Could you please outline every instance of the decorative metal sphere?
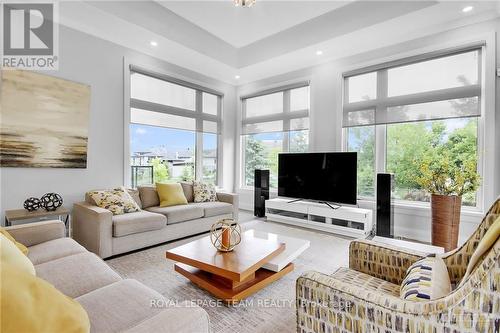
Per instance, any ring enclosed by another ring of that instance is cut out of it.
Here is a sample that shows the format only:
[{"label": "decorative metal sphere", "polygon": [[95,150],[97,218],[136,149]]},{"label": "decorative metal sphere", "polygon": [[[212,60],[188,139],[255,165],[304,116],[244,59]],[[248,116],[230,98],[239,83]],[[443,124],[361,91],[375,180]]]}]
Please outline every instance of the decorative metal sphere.
[{"label": "decorative metal sphere", "polygon": [[210,239],[215,248],[216,248],[220,251],[227,252],[232,251],[241,241],[241,226],[232,219],[224,219],[217,222],[212,225],[210,235]]},{"label": "decorative metal sphere", "polygon": [[31,212],[32,211],[38,210],[40,207],[41,203],[40,199],[33,197],[31,197],[25,200],[23,205],[25,209]]},{"label": "decorative metal sphere", "polygon": [[40,198],[41,204],[41,205],[45,210],[50,211],[54,211],[63,204],[63,200],[61,196],[59,194],[55,193],[46,193]]}]

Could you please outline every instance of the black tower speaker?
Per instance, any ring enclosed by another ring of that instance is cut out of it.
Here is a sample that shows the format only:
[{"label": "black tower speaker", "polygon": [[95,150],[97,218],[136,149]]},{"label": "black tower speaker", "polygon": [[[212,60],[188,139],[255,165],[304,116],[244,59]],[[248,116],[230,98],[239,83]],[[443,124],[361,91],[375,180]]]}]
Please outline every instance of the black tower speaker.
[{"label": "black tower speaker", "polygon": [[377,206],[376,219],[376,236],[388,237],[393,238],[394,236],[394,215],[393,208],[391,204],[391,194],[393,186],[394,178],[394,174],[381,173],[377,173],[377,182],[376,186],[377,190],[376,202]]},{"label": "black tower speaker", "polygon": [[269,200],[269,180],[270,170],[260,170],[256,169],[254,177],[254,215],[258,217],[265,217],[265,200]]}]

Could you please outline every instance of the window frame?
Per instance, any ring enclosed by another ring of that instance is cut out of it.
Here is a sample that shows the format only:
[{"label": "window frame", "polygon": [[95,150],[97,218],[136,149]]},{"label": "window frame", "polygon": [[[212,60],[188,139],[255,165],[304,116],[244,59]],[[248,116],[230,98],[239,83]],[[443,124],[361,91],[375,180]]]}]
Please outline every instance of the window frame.
[{"label": "window frame", "polygon": [[[484,185],[485,173],[484,163],[485,135],[485,87],[486,45],[485,41],[481,41],[446,49],[441,49],[429,52],[423,52],[416,55],[344,72],[341,77],[342,91],[342,110],[341,147],[342,151],[348,151],[348,131],[350,127],[375,126],[374,169],[374,197],[358,196],[358,200],[367,201],[374,201],[376,197],[376,173],[386,173],[387,145],[387,125],[398,123],[407,123],[423,121],[434,121],[448,119],[470,118],[470,116],[400,122],[379,123],[375,121],[372,125],[344,126],[344,120],[348,110],[349,112],[373,108],[376,116],[376,112],[386,112],[388,107],[394,106],[445,100],[464,97],[478,97],[478,106],[480,110],[480,115],[471,117],[477,118],[477,151],[478,157],[477,170],[482,180],[481,184],[476,193],[476,206],[462,206],[463,210],[476,212],[483,211],[484,207],[485,191]],[[455,55],[478,50],[478,83],[466,87],[448,88],[424,92],[414,93],[400,96],[388,97],[388,80],[387,73],[388,69]],[[371,100],[349,103],[349,94],[347,81],[350,76],[360,75],[375,71],[377,75],[377,83],[376,98]],[[430,202],[393,199],[398,206],[407,207],[430,207]]]},{"label": "window frame", "polygon": [[[222,188],[222,160],[221,162],[222,150],[223,106],[224,93],[218,91],[193,82],[189,81],[170,75],[164,74],[159,71],[150,70],[124,61],[125,84],[124,85],[124,146],[124,184],[131,186],[130,135],[129,127],[131,123],[131,109],[138,109],[190,118],[195,120],[195,152],[194,179],[203,181],[203,120],[217,123],[217,133],[209,132],[217,135],[216,162],[216,169],[215,185]],[[131,74],[136,73],[143,75],[148,76],[174,84],[186,87],[195,90],[195,111],[191,110],[143,100],[132,98],[131,91]],[[217,96],[217,114],[203,113],[203,92]],[[158,126],[164,128],[169,127]]]},{"label": "window frame", "polygon": [[[260,91],[256,93],[240,96],[241,113],[241,117],[239,133],[239,144],[241,148],[240,162],[239,171],[240,175],[239,180],[239,188],[245,190],[249,190],[253,187],[246,184],[246,174],[245,170],[246,166],[246,136],[251,134],[247,134],[243,133],[243,126],[251,124],[255,124],[274,121],[283,121],[283,129],[280,131],[272,131],[276,133],[283,133],[282,146],[282,152],[289,152],[291,120],[303,118],[310,118],[311,101],[310,100],[310,81],[306,80],[273,88]],[[280,92],[283,92],[283,108],[282,112],[259,116],[246,117],[246,101],[248,99]],[[291,111],[291,90],[308,87],[309,91],[309,108]],[[308,128],[308,150],[310,150],[310,128]],[[270,192],[276,192],[277,188],[270,188]],[[262,132],[266,134],[271,132]]]}]

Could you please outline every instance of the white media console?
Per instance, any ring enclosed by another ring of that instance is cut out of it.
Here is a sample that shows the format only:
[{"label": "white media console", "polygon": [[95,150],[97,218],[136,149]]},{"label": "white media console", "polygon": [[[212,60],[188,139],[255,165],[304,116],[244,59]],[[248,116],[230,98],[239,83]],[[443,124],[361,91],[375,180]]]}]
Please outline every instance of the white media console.
[{"label": "white media console", "polygon": [[362,237],[366,236],[372,231],[373,223],[372,210],[353,207],[343,206],[333,209],[324,204],[305,201],[289,202],[294,199],[280,198],[265,201],[266,209],[266,215],[268,220],[278,222],[319,230],[354,237]]}]

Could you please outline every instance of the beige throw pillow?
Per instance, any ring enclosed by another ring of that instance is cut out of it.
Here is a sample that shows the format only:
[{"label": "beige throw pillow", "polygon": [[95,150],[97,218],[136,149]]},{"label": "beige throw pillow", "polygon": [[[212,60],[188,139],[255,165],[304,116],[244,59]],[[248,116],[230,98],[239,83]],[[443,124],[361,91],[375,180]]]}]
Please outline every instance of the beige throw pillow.
[{"label": "beige throw pillow", "polygon": [[443,297],[447,295],[451,292],[451,283],[446,265],[443,259],[434,255],[430,255],[416,262],[408,268],[406,275],[401,285],[400,297],[405,300],[420,301],[428,301]]},{"label": "beige throw pillow", "polygon": [[111,211],[113,215],[120,215],[122,214],[140,211],[140,208],[135,200],[131,196],[125,188],[123,187],[110,190],[94,191],[88,192],[89,196],[95,201],[96,205],[107,210]]},{"label": "beige throw pillow", "polygon": [[198,181],[193,181],[194,202],[213,202],[217,201],[216,189],[214,184],[206,183]]}]

